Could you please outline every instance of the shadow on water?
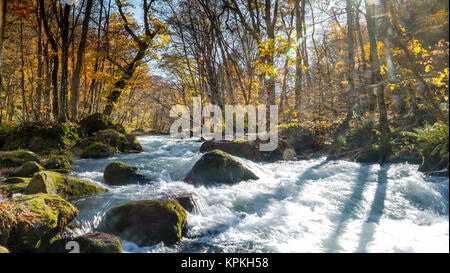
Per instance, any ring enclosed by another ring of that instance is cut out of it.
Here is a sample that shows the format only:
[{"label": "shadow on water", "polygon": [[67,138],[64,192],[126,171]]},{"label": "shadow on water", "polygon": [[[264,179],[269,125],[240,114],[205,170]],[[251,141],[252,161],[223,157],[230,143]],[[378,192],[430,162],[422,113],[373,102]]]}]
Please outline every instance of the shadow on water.
[{"label": "shadow on water", "polygon": [[372,203],[370,211],[367,219],[363,225],[359,243],[358,247],[356,252],[366,252],[368,243],[373,240],[373,236],[375,232],[375,229],[378,224],[384,210],[384,202],[386,197],[387,179],[387,173],[389,169],[390,165],[386,164],[381,166],[378,172],[377,186],[374,199]]},{"label": "shadow on water", "polygon": [[[239,206],[235,206],[234,209],[238,211],[243,211],[247,213],[255,213],[261,217],[267,209],[272,202],[269,202],[270,199],[274,199],[279,201],[284,199],[290,196],[294,193],[298,196],[301,191],[305,185],[304,181],[314,175],[314,172],[324,166],[332,160],[325,159],[317,164],[309,168],[302,173],[296,180],[295,185],[290,184],[292,183],[287,183],[277,188],[275,192],[271,193],[261,193],[254,196],[244,204]],[[295,190],[291,188],[295,187]]]},{"label": "shadow on water", "polygon": [[362,197],[370,170],[371,166],[372,165],[362,164],[361,163],[358,176],[357,181],[354,186],[350,198],[346,201],[339,217],[336,219],[337,223],[334,230],[327,239],[322,242],[324,247],[326,248],[326,252],[335,252],[341,250],[341,248],[338,243],[340,237],[345,229],[348,220],[352,218],[353,214],[361,201]]}]

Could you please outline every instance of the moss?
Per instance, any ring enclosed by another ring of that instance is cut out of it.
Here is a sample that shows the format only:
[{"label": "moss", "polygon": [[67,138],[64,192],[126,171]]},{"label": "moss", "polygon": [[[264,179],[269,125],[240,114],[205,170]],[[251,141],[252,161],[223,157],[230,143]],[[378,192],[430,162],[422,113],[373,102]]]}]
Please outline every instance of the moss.
[{"label": "moss", "polygon": [[114,235],[98,232],[91,232],[86,234],[85,234],[78,237],[74,238],[74,241],[78,242],[80,247],[80,253],[122,253],[122,246],[121,239]]},{"label": "moss", "polygon": [[10,253],[8,249],[0,245],[0,253]]},{"label": "moss", "polygon": [[54,172],[48,171],[44,171],[35,174],[27,187],[23,193],[29,194],[40,193],[56,194],[68,200],[79,197],[93,195],[93,194],[102,193],[107,191],[107,189],[96,184],[92,182],[72,177]]},{"label": "moss", "polygon": [[41,194],[26,195],[14,198],[11,202],[20,205],[24,208],[28,209],[33,215],[31,222],[18,222],[9,235],[7,247],[16,252],[33,252],[41,250],[48,246],[50,239],[62,231],[67,224],[79,214],[79,211],[69,203],[60,197],[55,195],[51,195]]},{"label": "moss", "polygon": [[120,133],[125,134],[126,132],[125,128],[109,118],[109,117],[103,114],[99,113],[95,113],[87,117],[80,121],[80,136],[85,137],[91,136],[100,131],[108,129],[114,129]]},{"label": "moss", "polygon": [[80,156],[82,158],[103,158],[111,156],[114,153],[112,148],[100,142],[94,142],[85,148],[81,151]]},{"label": "moss", "polygon": [[70,160],[68,160],[67,156],[58,155],[54,155],[44,161],[43,167],[46,169],[68,169],[71,167]]},{"label": "moss", "polygon": [[181,239],[186,222],[187,216],[185,209],[175,200],[160,201],[156,200],[141,200],[124,204],[109,210],[100,226],[104,229],[119,236],[123,239],[133,242],[141,246],[148,246],[162,241],[168,244],[172,244]]},{"label": "moss", "polygon": [[11,177],[6,179],[2,182],[0,182],[0,191],[2,191],[10,193],[23,193],[31,180],[31,178],[13,177]]},{"label": "moss", "polygon": [[15,171],[10,174],[11,176],[22,177],[32,177],[34,174],[35,173],[43,170],[44,168],[39,164],[33,161],[31,161],[26,163],[20,167]]},{"label": "moss", "polygon": [[30,151],[26,150],[15,150],[13,151],[4,151],[0,152],[0,168],[17,167],[18,167],[30,161],[34,161],[35,162],[40,163],[40,160],[38,156],[34,153]]}]

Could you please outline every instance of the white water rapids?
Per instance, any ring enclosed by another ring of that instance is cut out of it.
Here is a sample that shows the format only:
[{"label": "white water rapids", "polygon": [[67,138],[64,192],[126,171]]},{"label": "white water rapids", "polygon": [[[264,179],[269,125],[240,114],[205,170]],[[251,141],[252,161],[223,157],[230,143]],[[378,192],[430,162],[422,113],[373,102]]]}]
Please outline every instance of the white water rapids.
[{"label": "white water rapids", "polygon": [[81,211],[76,219],[83,227],[79,232],[83,233],[96,229],[103,216],[111,207],[131,201],[162,198],[170,194],[194,193],[200,198],[200,214],[188,214],[188,234],[175,245],[168,247],[162,243],[149,247],[140,247],[130,242],[123,241],[124,252],[449,252],[449,177],[426,177],[417,170],[418,165],[404,164],[363,164],[340,160],[327,161],[324,156],[309,160],[283,161],[272,163],[256,163],[243,159],[238,159],[259,176],[260,180],[243,182],[230,186],[195,187],[181,181],[200,155],[199,150],[201,143],[191,140],[175,140],[167,136],[145,136],[137,138],[146,151],[138,154],[121,154],[105,159],[77,159],[72,168],[74,176],[103,184],[103,171],[109,162],[118,160],[137,167],[139,171],[157,181],[146,185],[107,186],[110,192],[74,201],[74,205]]}]

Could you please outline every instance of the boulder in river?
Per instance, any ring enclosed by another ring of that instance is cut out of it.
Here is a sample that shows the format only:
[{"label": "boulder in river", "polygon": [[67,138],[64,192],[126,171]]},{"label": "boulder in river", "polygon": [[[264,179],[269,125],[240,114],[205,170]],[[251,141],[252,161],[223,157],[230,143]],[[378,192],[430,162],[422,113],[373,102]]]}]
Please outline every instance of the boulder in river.
[{"label": "boulder in river", "polygon": [[44,170],[44,169],[39,163],[32,161],[31,161],[24,164],[14,171],[9,174],[9,176],[20,177],[31,177],[37,172]]},{"label": "boulder in river", "polygon": [[248,159],[254,161],[274,161],[286,159],[293,159],[296,155],[294,149],[290,146],[288,144],[285,140],[279,139],[277,148],[272,151],[260,151],[261,140],[258,139],[254,141],[242,140],[236,140],[230,141],[226,140],[216,141],[205,141],[200,148],[201,153],[208,152],[214,150],[220,150],[232,155]]},{"label": "boulder in river", "polygon": [[80,248],[80,253],[122,253],[122,243],[120,238],[114,235],[105,233],[97,232],[90,232],[83,235],[77,237],[72,240],[79,244]]},{"label": "boulder in river", "polygon": [[207,185],[219,183],[226,184],[232,184],[243,181],[254,179],[259,179],[251,170],[247,169],[244,165],[228,154],[220,150],[214,150],[204,154],[195,164],[184,179],[185,182],[196,185],[200,184]]},{"label": "boulder in river", "polygon": [[71,166],[70,162],[63,156],[52,156],[44,162],[43,167],[46,169],[69,169]]},{"label": "boulder in river", "polygon": [[135,167],[132,167],[122,162],[113,161],[105,168],[104,173],[104,179],[107,184],[112,185],[121,185],[131,183],[145,183],[151,181],[151,179],[142,174],[139,173]]},{"label": "boulder in river", "polygon": [[173,197],[185,210],[191,213],[197,213],[199,212],[199,208],[198,199],[195,194],[191,193],[187,193],[187,194],[178,195]]},{"label": "boulder in river", "polygon": [[40,163],[39,157],[34,153],[30,151],[26,150],[15,150],[13,151],[1,151],[0,154],[0,168],[18,167],[30,161],[34,161],[35,162]]},{"label": "boulder in river", "polygon": [[92,195],[94,194],[106,192],[107,189],[96,184],[92,182],[76,178],[62,174],[50,171],[43,171],[35,174],[23,193],[28,194],[41,193],[56,194],[60,196],[65,199],[69,200],[74,198]]},{"label": "boulder in river", "polygon": [[64,229],[67,224],[79,214],[79,211],[68,202],[58,196],[39,193],[41,194],[25,195],[13,198],[5,203],[6,208],[0,214],[0,244],[5,245],[10,250],[14,252],[39,252],[46,248],[50,243],[51,239]]},{"label": "boulder in river", "polygon": [[175,200],[160,201],[154,200],[142,200],[127,203],[113,208],[107,212],[100,226],[101,230],[114,234],[125,240],[133,242],[140,246],[150,246],[160,242],[171,244],[176,242],[181,239],[187,218],[185,209]]}]

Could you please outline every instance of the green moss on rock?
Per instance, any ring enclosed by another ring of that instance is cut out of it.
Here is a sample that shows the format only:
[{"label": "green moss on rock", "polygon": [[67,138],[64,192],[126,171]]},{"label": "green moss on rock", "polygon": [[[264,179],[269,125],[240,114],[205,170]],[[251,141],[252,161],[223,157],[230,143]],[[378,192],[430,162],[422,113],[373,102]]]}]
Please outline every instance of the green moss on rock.
[{"label": "green moss on rock", "polygon": [[65,199],[69,200],[75,198],[106,192],[107,189],[96,184],[92,182],[72,177],[54,172],[50,171],[44,171],[35,174],[27,187],[24,192],[25,194],[44,193],[52,194],[56,194],[60,196]]},{"label": "green moss on rock", "polygon": [[87,137],[92,136],[96,133],[100,131],[109,129],[113,129],[123,134],[127,133],[126,132],[124,127],[118,124],[107,116],[103,114],[99,113],[95,113],[89,116],[88,116],[80,121],[80,135],[83,137]]},{"label": "green moss on rock", "polygon": [[[11,250],[15,252],[38,252],[43,250],[48,246],[51,239],[64,229],[67,224],[79,214],[79,211],[69,203],[60,197],[55,195],[42,194],[25,195],[11,199],[11,203],[21,207],[21,209],[29,211],[31,215],[29,221],[17,222],[9,232],[6,246]],[[4,217],[0,217],[0,226],[6,226],[1,224],[5,221]]]},{"label": "green moss on rock", "polygon": [[71,165],[68,159],[64,156],[58,155],[54,155],[49,158],[44,162],[43,167],[46,169],[68,169],[72,166]]},{"label": "green moss on rock", "polygon": [[154,200],[142,200],[127,203],[116,207],[107,212],[100,226],[102,230],[120,236],[122,239],[133,242],[141,246],[149,246],[161,242],[168,244],[174,243],[181,239],[187,218],[185,209],[175,200],[160,201]]},{"label": "green moss on rock", "polygon": [[214,150],[204,154],[195,164],[183,181],[196,185],[197,184],[202,184],[206,185],[219,183],[230,184],[253,179],[259,179],[253,172],[248,169],[241,163],[223,151],[218,150]]},{"label": "green moss on rock", "polygon": [[5,192],[12,193],[23,193],[31,180],[31,178],[14,177],[10,177],[1,182],[0,183],[0,190]]},{"label": "green moss on rock", "polygon": [[24,164],[16,170],[10,174],[10,176],[21,177],[31,177],[35,174],[34,173],[42,171],[44,169],[41,165],[36,162],[32,161],[31,161]]},{"label": "green moss on rock", "polygon": [[6,248],[0,245],[0,254],[10,253],[10,251]]},{"label": "green moss on rock", "polygon": [[0,168],[17,167],[18,167],[28,162],[33,161],[39,163],[40,163],[39,157],[34,153],[30,151],[26,150],[16,150],[12,151],[1,151],[0,154]]},{"label": "green moss on rock", "polygon": [[122,243],[120,238],[114,235],[98,232],[89,232],[89,233],[79,236],[73,239],[80,245],[80,253],[122,253]]},{"label": "green moss on rock", "polygon": [[99,142],[94,142],[88,146],[81,151],[80,156],[82,158],[103,158],[108,157],[114,154],[114,149],[111,147],[106,145],[106,144]]}]

